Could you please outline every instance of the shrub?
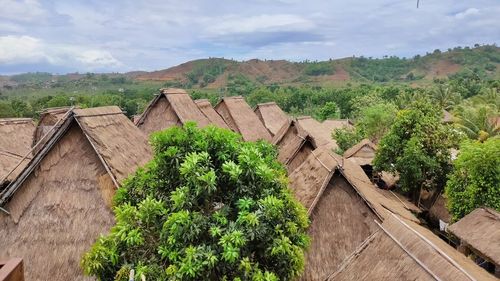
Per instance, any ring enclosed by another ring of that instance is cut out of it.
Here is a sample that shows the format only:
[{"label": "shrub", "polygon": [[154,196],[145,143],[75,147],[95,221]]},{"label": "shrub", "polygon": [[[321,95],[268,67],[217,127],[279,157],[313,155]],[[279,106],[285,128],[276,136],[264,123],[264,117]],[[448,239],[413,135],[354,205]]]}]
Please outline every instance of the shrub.
[{"label": "shrub", "polygon": [[304,250],[308,244],[306,232],[308,221],[306,211],[293,197],[287,186],[287,180],[283,166],[275,160],[276,151],[270,144],[263,142],[242,142],[240,136],[228,130],[212,127],[198,129],[194,123],[189,123],[182,128],[175,127],[153,135],[154,159],[125,182],[115,196],[115,211],[116,223],[109,235],[99,238],[92,248],[82,259],[82,265],[86,274],[93,275],[102,280],[125,280],[130,269],[134,268],[137,276],[144,274],[148,280],[289,280],[299,275],[304,266]]}]

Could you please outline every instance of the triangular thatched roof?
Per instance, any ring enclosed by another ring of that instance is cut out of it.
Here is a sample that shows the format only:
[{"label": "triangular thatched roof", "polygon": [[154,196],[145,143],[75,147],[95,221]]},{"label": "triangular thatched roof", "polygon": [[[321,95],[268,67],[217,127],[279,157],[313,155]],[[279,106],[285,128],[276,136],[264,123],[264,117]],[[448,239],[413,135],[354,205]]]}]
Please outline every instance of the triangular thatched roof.
[{"label": "triangular thatched roof", "polygon": [[153,132],[162,130],[174,126],[181,126],[188,121],[195,121],[201,128],[206,126],[211,123],[204,114],[203,114],[191,98],[187,92],[181,89],[176,89],[171,88],[167,89],[161,89],[159,94],[152,100],[135,124],[143,131],[149,134]]},{"label": "triangular thatched roof", "polygon": [[78,124],[78,126],[86,138],[90,143],[109,173],[116,187],[118,187],[120,182],[134,172],[137,167],[146,163],[151,157],[152,152],[145,135],[136,128],[133,124],[123,113],[120,108],[113,106],[107,106],[103,107],[82,109],[74,109],[68,112],[68,116],[47,141],[19,175],[0,196],[0,206],[6,202],[14,193],[17,189],[35,169],[46,155],[64,134],[72,124]]},{"label": "triangular thatched roof", "polygon": [[489,208],[478,208],[473,211],[458,221],[447,228],[448,231],[457,237],[473,251],[497,266],[500,266],[500,213],[493,209]]},{"label": "triangular thatched roof", "polygon": [[443,109],[442,111],[443,113],[442,122],[445,123],[452,123],[454,120],[454,118],[452,114],[448,111]]},{"label": "triangular thatched roof", "polygon": [[273,137],[278,132],[283,125],[287,122],[289,118],[285,112],[274,102],[270,102],[266,103],[257,104],[254,110],[255,113],[263,124],[269,131]]},{"label": "triangular thatched roof", "polygon": [[291,172],[303,162],[316,147],[316,145],[312,137],[304,130],[301,127],[295,119],[288,119],[273,138],[272,143],[278,147],[278,160],[285,165],[288,171]]},{"label": "triangular thatched roof", "polygon": [[228,126],[223,119],[215,110],[212,106],[208,99],[202,99],[198,100],[195,100],[195,102],[198,107],[201,111],[212,124],[218,127],[228,129],[229,127]]},{"label": "triangular thatched roof", "polygon": [[332,149],[338,148],[336,141],[332,138],[332,134],[335,129],[352,126],[348,120],[326,120],[321,123],[309,116],[303,116],[297,118],[297,122],[300,124],[302,128],[308,132],[315,141],[318,148],[323,146]]},{"label": "triangular thatched roof", "polygon": [[[48,108],[44,110],[40,113],[40,119],[35,130],[32,143],[32,147],[34,147],[33,151],[33,155],[37,153],[38,149],[34,146],[38,144],[38,147],[42,147],[50,137],[56,129],[52,129],[57,123],[62,123],[61,119],[65,119],[69,110],[70,112],[71,107],[58,107],[56,108]],[[46,134],[49,133],[49,135]]]},{"label": "triangular thatched roof", "polygon": [[459,280],[467,281],[476,280],[495,280],[494,277],[465,257],[427,229],[419,225],[401,218],[391,213],[382,223],[377,224],[378,228],[376,232],[365,240],[352,254],[347,257],[337,269],[333,270],[326,280],[332,281],[349,280]]},{"label": "triangular thatched roof", "polygon": [[356,157],[371,159],[375,158],[375,152],[377,148],[377,146],[369,140],[367,139],[363,139],[362,141],[345,151],[343,155],[345,158]]},{"label": "triangular thatched roof", "polygon": [[[324,280],[330,276],[334,280],[378,280],[377,276],[397,276],[409,271],[423,272],[427,270],[417,262],[411,260],[414,256],[444,280],[467,280],[469,274],[479,279],[489,275],[471,261],[463,258],[452,248],[430,231],[420,225],[420,221],[412,212],[418,212],[418,208],[396,194],[389,191],[380,189],[373,185],[358,164],[348,159],[344,159],[325,148],[319,148],[314,151],[303,164],[290,174],[290,186],[298,200],[305,206],[312,221],[309,231],[313,241],[306,256],[306,271],[300,280]],[[381,238],[374,239],[383,231],[380,226],[384,226],[395,239],[386,235]],[[401,260],[403,268],[392,268],[394,256]],[[358,259],[359,254],[366,248],[369,256]],[[354,268],[350,269],[351,263],[361,262]],[[398,250],[400,244],[406,249],[402,252]],[[385,272],[371,271],[379,269],[389,271]],[[398,223],[393,225],[395,217]],[[451,256],[452,262],[446,258]]]},{"label": "triangular thatched roof", "polygon": [[215,107],[215,109],[233,131],[240,133],[245,141],[251,141],[264,140],[271,141],[272,138],[269,132],[260,121],[248,104],[246,102],[243,97],[239,96],[235,97],[224,97]]},{"label": "triangular thatched roof", "polygon": [[26,280],[85,280],[79,263],[82,256],[101,234],[107,233],[115,220],[111,209],[113,195],[121,182],[151,158],[151,149],[147,141],[147,136],[142,132],[115,106],[70,110],[69,115],[50,137],[20,174],[0,195],[0,256],[0,260],[21,256],[25,263]]},{"label": "triangular thatched roof", "polygon": [[[35,126],[33,120],[29,118],[2,118],[0,121],[0,187],[2,184],[4,179],[8,181],[13,179],[26,163],[18,164],[31,149],[31,143]],[[18,165],[20,166],[15,171],[11,171]]]}]

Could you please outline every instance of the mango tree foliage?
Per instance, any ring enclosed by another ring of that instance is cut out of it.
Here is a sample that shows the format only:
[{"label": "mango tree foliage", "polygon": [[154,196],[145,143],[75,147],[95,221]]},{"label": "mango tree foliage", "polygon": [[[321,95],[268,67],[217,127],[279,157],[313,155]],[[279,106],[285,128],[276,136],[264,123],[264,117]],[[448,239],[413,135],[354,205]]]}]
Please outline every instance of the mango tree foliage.
[{"label": "mango tree foliage", "polygon": [[421,189],[441,191],[445,186],[446,176],[451,170],[450,150],[456,142],[456,133],[448,126],[441,123],[441,109],[425,102],[415,102],[406,109],[399,111],[390,130],[380,141],[374,163],[375,169],[379,171],[386,171],[398,173],[400,177],[400,185],[405,192],[411,192],[413,201],[418,201]]},{"label": "mango tree foliage", "polygon": [[305,209],[294,198],[287,186],[287,179],[283,166],[275,160],[277,151],[269,144],[264,142],[251,143],[242,141],[239,135],[227,130],[211,127],[199,130],[193,122],[181,128],[175,127],[153,135],[154,159],[125,182],[115,196],[115,212],[116,223],[109,235],[99,238],[92,248],[82,259],[82,265],[86,274],[93,275],[102,280],[127,280],[129,270],[134,268],[137,276],[144,274],[147,280],[290,280],[299,275],[304,266],[304,251],[309,242],[306,232],[308,218]]},{"label": "mango tree foliage", "polygon": [[450,176],[445,189],[449,209],[455,221],[458,220],[472,211],[476,208],[483,206],[490,207],[500,211],[500,138],[492,138],[482,143],[478,141],[466,141],[461,145],[458,157],[453,163],[454,169]]}]

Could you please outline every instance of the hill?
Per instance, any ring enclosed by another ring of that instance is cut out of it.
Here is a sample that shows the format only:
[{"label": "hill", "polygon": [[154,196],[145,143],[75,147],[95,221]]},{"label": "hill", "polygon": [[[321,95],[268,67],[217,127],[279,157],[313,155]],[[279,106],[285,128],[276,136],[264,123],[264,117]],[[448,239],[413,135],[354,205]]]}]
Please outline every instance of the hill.
[{"label": "hill", "polygon": [[417,55],[410,59],[391,56],[392,57],[375,58],[355,57],[323,61],[315,61],[293,62],[282,60],[262,60],[254,59],[240,62],[221,58],[213,58],[190,61],[174,67],[158,71],[138,73],[130,76],[141,81],[161,81],[174,86],[181,86],[187,88],[203,88],[214,89],[225,87],[232,80],[243,77],[253,82],[264,85],[275,84],[283,85],[300,83],[321,84],[345,84],[345,82],[398,82],[425,83],[436,78],[445,78],[450,75],[463,71],[473,71],[484,77],[495,78],[499,76],[500,56],[500,48],[493,45],[479,46],[472,48],[463,48],[459,47],[445,51],[436,50],[423,56]]}]

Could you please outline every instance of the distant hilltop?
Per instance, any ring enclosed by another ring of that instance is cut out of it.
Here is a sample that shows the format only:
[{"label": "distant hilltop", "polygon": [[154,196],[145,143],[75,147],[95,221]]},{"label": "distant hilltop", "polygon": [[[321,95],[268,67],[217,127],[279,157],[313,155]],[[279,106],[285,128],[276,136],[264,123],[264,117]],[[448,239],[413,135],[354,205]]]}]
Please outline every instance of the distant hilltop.
[{"label": "distant hilltop", "polygon": [[102,75],[114,80],[127,79],[139,81],[151,81],[164,82],[167,86],[187,88],[199,88],[216,89],[225,87],[230,83],[245,83],[245,81],[265,85],[277,84],[282,85],[314,84],[323,85],[343,85],[347,83],[396,82],[418,84],[425,84],[437,78],[444,78],[463,71],[472,71],[485,78],[500,79],[500,48],[495,45],[477,45],[471,48],[467,47],[457,47],[446,50],[435,50],[422,56],[418,55],[411,58],[401,58],[393,56],[386,56],[382,58],[360,57],[352,57],[322,61],[311,61],[293,62],[285,60],[264,60],[254,59],[246,61],[238,61],[221,58],[212,58],[189,61],[180,65],[161,70],[149,72],[143,71],[137,71],[121,74],[117,73],[101,74],[78,74],[54,75],[47,73],[32,73],[9,76],[0,76],[0,87],[14,87],[19,84],[36,82],[53,83],[62,80],[76,80],[89,75]]}]

